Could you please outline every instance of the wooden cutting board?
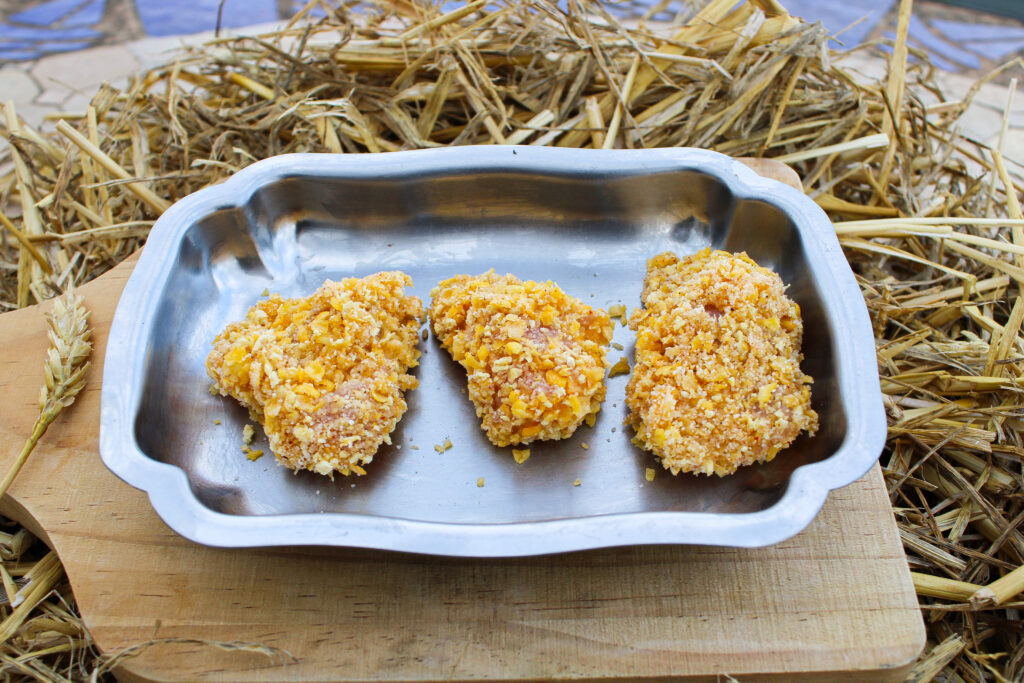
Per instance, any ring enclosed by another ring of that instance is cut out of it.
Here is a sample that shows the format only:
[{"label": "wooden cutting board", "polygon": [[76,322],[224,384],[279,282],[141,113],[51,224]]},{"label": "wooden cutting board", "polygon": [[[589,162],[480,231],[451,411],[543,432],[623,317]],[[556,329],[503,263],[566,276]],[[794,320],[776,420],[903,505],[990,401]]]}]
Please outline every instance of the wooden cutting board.
[{"label": "wooden cutting board", "polygon": [[[223,550],[196,545],[171,532],[154,513],[145,495],[114,477],[98,456],[100,385],[107,335],[117,300],[135,262],[134,257],[80,290],[91,312],[96,346],[86,391],[51,427],[0,506],[1,510],[39,535],[60,555],[88,629],[102,652],[111,653],[154,638],[249,642],[288,652],[269,655],[194,642],[157,643],[120,665],[118,677],[132,681],[266,681],[403,679],[431,680],[587,678],[596,679],[681,678],[722,681],[726,673],[740,680],[901,681],[923,646],[926,633],[878,466],[853,485],[832,493],[821,513],[804,533],[772,547],[752,550],[669,546],[620,548],[547,557],[498,560],[450,559],[361,550],[304,548]],[[0,441],[0,469],[14,460],[35,418],[46,345],[44,305],[0,315]]]}]

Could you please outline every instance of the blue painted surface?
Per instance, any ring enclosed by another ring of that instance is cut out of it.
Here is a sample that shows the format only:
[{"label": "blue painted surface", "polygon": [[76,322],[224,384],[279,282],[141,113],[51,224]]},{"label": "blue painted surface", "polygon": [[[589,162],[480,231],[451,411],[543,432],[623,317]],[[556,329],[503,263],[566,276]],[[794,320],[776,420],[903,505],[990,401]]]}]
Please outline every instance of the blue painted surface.
[{"label": "blue painted surface", "polygon": [[[136,8],[148,36],[167,36],[194,33],[216,29],[217,24],[217,15],[219,0],[188,0],[184,2],[169,2],[165,0],[136,0]],[[275,0],[225,0],[221,23],[223,28],[233,28],[275,21],[278,17]]]},{"label": "blue painted surface", "polygon": [[947,35],[962,40],[971,42],[993,40],[997,41],[1018,40],[1024,41],[1024,27],[1006,25],[982,24],[936,19],[929,22],[935,27]]},{"label": "blue painted surface", "polygon": [[74,26],[60,29],[59,33],[44,27],[12,27],[9,33],[2,38],[0,44],[5,45],[9,42],[20,42],[26,45],[30,45],[36,41],[52,41],[56,38],[62,39],[86,39],[95,38],[100,35],[98,31],[87,26]]},{"label": "blue painted surface", "polygon": [[931,33],[926,25],[917,17],[911,16],[909,28],[909,36],[912,44],[917,43],[928,51],[931,56],[938,55],[972,69],[981,68],[980,60],[976,55],[958,47],[949,40],[945,40]]},{"label": "blue painted surface", "polygon": [[812,22],[821,21],[824,27],[833,35],[843,31],[837,39],[842,45],[836,47],[854,47],[862,43],[871,31],[878,23],[893,4],[895,0],[848,0],[844,2],[835,0],[783,0],[783,4],[791,14]]},{"label": "blue painted surface", "polygon": [[26,9],[11,15],[5,23],[0,24],[0,61],[18,61],[36,58],[40,55],[81,49],[90,45],[101,37],[101,33],[92,27],[102,16],[103,0],[53,0]]},{"label": "blue painted surface", "polygon": [[983,41],[964,43],[972,50],[980,54],[987,59],[998,62],[1006,59],[1024,48],[1024,40],[1015,40],[1011,41]]},{"label": "blue painted surface", "polygon": [[989,24],[974,24],[965,22],[941,20],[934,20],[930,23],[948,39],[958,43],[987,59],[999,62],[1024,49],[1024,27],[1004,26]]},{"label": "blue painted surface", "polygon": [[32,24],[37,26],[46,27],[63,22],[72,21],[79,25],[90,25],[99,21],[102,15],[103,5],[103,0],[94,0],[83,3],[83,0],[52,0],[29,8],[11,16],[9,21],[14,24]]}]

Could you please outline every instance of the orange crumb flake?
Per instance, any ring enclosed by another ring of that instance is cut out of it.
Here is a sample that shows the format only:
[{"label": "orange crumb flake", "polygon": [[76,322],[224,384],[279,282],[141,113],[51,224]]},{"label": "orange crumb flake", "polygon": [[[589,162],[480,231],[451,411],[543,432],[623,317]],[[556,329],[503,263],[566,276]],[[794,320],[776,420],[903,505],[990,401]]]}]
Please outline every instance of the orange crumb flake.
[{"label": "orange crumb flake", "polygon": [[512,449],[512,453],[515,461],[517,464],[521,464],[525,462],[529,458],[531,453],[529,449]]},{"label": "orange crumb flake", "polygon": [[802,329],[799,307],[786,296],[780,276],[758,265],[746,255],[706,250],[682,259],[669,251],[650,259],[642,297],[644,308],[633,312],[628,325],[637,332],[635,362],[626,395],[631,412],[628,420],[637,432],[633,442],[657,455],[665,468],[676,474],[680,471],[724,475],[734,472],[740,466],[770,460],[804,431],[814,434],[819,417],[810,406],[810,378],[800,370]]},{"label": "orange crumb flake", "polygon": [[255,450],[251,449],[248,445],[243,445],[241,448],[242,452],[246,455],[247,459],[251,461],[256,461],[264,454],[263,450]]},{"label": "orange crumb flake", "polygon": [[573,485],[574,487],[578,487],[581,486],[581,481],[578,477],[575,481],[574,479]]},{"label": "orange crumb flake", "polygon": [[439,283],[432,292],[430,315],[434,332],[444,347],[467,370],[469,393],[488,438],[497,446],[527,444],[537,440],[569,438],[586,417],[597,412],[605,395],[604,356],[614,328],[606,312],[593,308],[566,294],[551,282],[522,281],[511,275],[498,275],[491,271],[479,276],[460,275]]},{"label": "orange crumb flake", "polygon": [[630,367],[626,358],[621,356],[620,358],[609,370],[608,377],[613,377],[624,374],[628,374],[630,371]]},{"label": "orange crumb flake", "polygon": [[236,399],[249,409],[252,418],[262,424],[278,461],[295,470],[307,469],[325,475],[363,473],[362,465],[371,462],[381,443],[390,443],[389,435],[407,408],[403,392],[416,386],[417,380],[406,372],[417,364],[418,319],[422,312],[421,300],[403,293],[412,280],[402,272],[392,271],[334,282],[328,281],[309,298],[285,299],[275,294],[251,307],[245,320],[229,324],[215,340],[205,365],[215,382],[213,391]]},{"label": "orange crumb flake", "polygon": [[485,478],[483,477],[479,477],[476,483],[477,487],[484,487],[485,483]]},{"label": "orange crumb flake", "polygon": [[655,478],[656,473],[655,469],[651,468],[645,468],[645,479],[649,482],[653,482]]}]

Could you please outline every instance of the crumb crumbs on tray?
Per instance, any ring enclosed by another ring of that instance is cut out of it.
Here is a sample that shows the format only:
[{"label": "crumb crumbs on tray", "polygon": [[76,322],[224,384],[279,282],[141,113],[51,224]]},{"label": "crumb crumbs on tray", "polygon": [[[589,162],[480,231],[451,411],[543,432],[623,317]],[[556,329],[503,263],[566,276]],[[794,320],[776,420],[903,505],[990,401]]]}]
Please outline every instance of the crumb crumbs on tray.
[{"label": "crumb crumbs on tray", "polygon": [[577,487],[581,486],[581,479],[578,478],[574,480],[573,485],[575,487]]},{"label": "crumb crumbs on tray", "polygon": [[441,454],[453,447],[453,444],[450,438],[446,437],[446,439],[442,443],[434,445],[434,450],[439,454]]},{"label": "crumb crumbs on tray", "polygon": [[609,378],[624,374],[628,374],[630,371],[629,363],[625,357],[621,357],[609,370],[608,375]]},{"label": "crumb crumbs on tray", "polygon": [[412,281],[404,272],[392,271],[334,282],[328,281],[308,298],[284,299],[277,293],[251,307],[244,320],[229,324],[215,340],[205,366],[215,382],[210,391],[235,398],[250,411],[251,417],[262,424],[277,460],[294,470],[309,470],[326,475],[366,474],[361,465],[369,463],[382,443],[390,443],[390,434],[407,408],[403,392],[415,387],[418,381],[407,372],[418,363],[418,319],[422,312],[421,300],[403,293]]},{"label": "crumb crumbs on tray", "polygon": [[604,354],[614,328],[606,312],[586,305],[550,282],[523,281],[512,275],[498,275],[491,271],[479,276],[459,275],[441,282],[433,289],[430,316],[433,329],[441,344],[467,371],[469,394],[486,435],[495,446],[527,444],[537,440],[562,439],[571,436],[587,415],[598,412],[606,390],[604,383]]},{"label": "crumb crumbs on tray", "polygon": [[479,477],[476,482],[476,486],[481,488],[484,487],[485,483],[485,478],[483,477]]},{"label": "crumb crumbs on tray", "polygon": [[645,477],[646,481],[651,482],[655,480],[656,470],[652,468],[645,468]]},{"label": "crumb crumbs on tray", "polygon": [[517,464],[523,464],[530,457],[531,453],[530,448],[524,449],[514,449],[513,447],[512,452],[514,459]]},{"label": "crumb crumbs on tray", "polygon": [[635,365],[625,393],[630,411],[628,422],[635,430],[634,444],[653,452],[668,471],[729,475],[740,466],[771,460],[803,431],[814,434],[819,417],[810,406],[810,378],[800,370],[802,329],[799,306],[787,297],[780,275],[757,264],[746,255],[706,249],[681,259],[669,251],[649,260],[642,298],[644,308],[634,311],[628,325],[637,333]]},{"label": "crumb crumbs on tray", "polygon": [[214,424],[218,426],[222,424],[222,420],[220,418],[216,418],[214,421]]}]

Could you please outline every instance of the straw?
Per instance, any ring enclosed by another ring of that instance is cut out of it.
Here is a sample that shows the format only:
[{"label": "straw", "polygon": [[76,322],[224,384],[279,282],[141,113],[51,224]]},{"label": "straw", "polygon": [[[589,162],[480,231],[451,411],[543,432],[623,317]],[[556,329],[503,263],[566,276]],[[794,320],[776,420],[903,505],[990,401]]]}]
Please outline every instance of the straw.
[{"label": "straw", "polygon": [[[830,215],[864,298],[877,340],[879,379],[891,429],[881,460],[894,512],[929,628],[929,644],[911,679],[1020,680],[1024,672],[1024,640],[1017,619],[1021,592],[1024,429],[1024,303],[1024,229],[1018,168],[996,150],[961,136],[959,119],[982,84],[1021,66],[1019,60],[1002,65],[963,98],[946,100],[934,71],[909,43],[910,1],[902,1],[885,82],[869,81],[844,68],[840,56],[828,53],[825,30],[790,16],[776,0],[712,0],[667,28],[625,27],[601,5],[577,2],[474,2],[446,13],[429,3],[369,3],[311,19],[318,1],[310,0],[287,27],[257,36],[223,39],[185,50],[120,90],[105,85],[82,112],[57,121],[56,132],[31,129],[7,103],[0,125],[10,144],[0,156],[0,306],[16,309],[101,275],[141,246],[152,223],[172,202],[265,157],[292,152],[368,153],[449,145],[509,143],[599,148],[699,146],[732,155],[780,158],[800,173],[805,191]],[[23,619],[0,649],[0,669],[43,678],[89,651],[88,635],[52,589]],[[27,550],[21,531],[0,536],[1,580],[9,595],[45,555]],[[76,644],[51,641],[23,660],[26,628],[57,613]],[[1007,102],[1003,130],[1012,123]]]}]

